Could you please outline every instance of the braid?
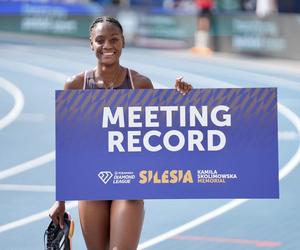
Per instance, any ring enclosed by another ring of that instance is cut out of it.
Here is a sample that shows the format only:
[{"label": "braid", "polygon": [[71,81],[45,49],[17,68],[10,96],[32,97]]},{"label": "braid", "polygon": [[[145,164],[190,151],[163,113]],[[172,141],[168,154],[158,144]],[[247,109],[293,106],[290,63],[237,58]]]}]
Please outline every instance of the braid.
[{"label": "braid", "polygon": [[121,34],[123,35],[123,29],[119,21],[113,17],[109,16],[102,16],[97,18],[96,18],[92,24],[91,25],[89,31],[90,29],[90,33],[91,33],[93,29],[97,24],[98,23],[110,22],[111,23],[115,25],[121,30]]}]

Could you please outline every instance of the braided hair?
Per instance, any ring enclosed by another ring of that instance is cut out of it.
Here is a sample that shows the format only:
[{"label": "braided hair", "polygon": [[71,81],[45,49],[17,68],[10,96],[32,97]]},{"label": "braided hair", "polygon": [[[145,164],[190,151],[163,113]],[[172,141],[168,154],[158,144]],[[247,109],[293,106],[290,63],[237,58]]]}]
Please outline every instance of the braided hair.
[{"label": "braided hair", "polygon": [[99,23],[109,22],[113,24],[119,28],[121,32],[121,33],[123,37],[123,29],[119,21],[113,17],[109,16],[103,16],[96,18],[92,24],[91,25],[89,31],[90,29],[90,34],[91,34],[94,27]]}]

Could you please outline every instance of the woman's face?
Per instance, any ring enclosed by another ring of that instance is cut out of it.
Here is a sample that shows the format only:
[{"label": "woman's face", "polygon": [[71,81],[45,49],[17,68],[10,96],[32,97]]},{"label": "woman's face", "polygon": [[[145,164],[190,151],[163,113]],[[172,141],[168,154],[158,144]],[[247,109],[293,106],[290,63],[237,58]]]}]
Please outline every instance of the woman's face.
[{"label": "woman's face", "polygon": [[119,61],[119,58],[121,54],[122,50],[124,46],[124,41],[123,36],[119,28],[115,24],[108,22],[104,22],[102,23],[98,23],[93,29],[91,35],[91,48],[95,53],[96,56],[101,63],[107,65],[111,65]]}]

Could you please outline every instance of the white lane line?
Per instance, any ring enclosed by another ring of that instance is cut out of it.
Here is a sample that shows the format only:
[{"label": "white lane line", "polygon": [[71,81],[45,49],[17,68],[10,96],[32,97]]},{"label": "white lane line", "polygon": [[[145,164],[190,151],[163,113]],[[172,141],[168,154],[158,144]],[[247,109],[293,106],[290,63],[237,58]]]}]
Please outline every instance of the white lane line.
[{"label": "white lane line", "polygon": [[[29,170],[38,167],[55,160],[55,150],[46,154],[31,160],[10,168],[0,172],[0,180],[6,178],[10,177]],[[11,62],[5,61],[7,60],[0,59],[0,63],[1,63],[7,67],[11,67],[15,68],[17,66],[19,70],[25,73],[29,72],[34,75],[41,77],[45,77],[45,75],[51,75],[52,79],[62,83],[62,85],[68,76],[55,71],[49,70],[41,67],[25,64],[26,63]],[[28,224],[47,217],[49,213],[47,210],[41,212],[12,222],[5,225],[0,225],[0,233]],[[77,201],[66,203],[66,208],[70,209],[77,206]],[[5,187],[8,188],[8,186]]]},{"label": "white lane line", "polygon": [[[35,168],[39,167],[45,164],[55,160],[55,151],[53,151],[46,154],[36,158],[20,164],[16,166],[8,168],[8,169],[1,171],[0,172],[0,180],[16,175],[29,170]],[[165,86],[158,83],[154,83],[156,87],[162,88],[166,88]]]},{"label": "white lane line", "polygon": [[[199,68],[205,68],[205,70],[209,70],[211,72],[218,72],[219,68],[226,68],[226,76],[243,77],[247,73],[248,78],[253,80],[259,78],[260,82],[264,81],[264,84],[273,85],[277,84],[277,85],[287,89],[295,89],[300,90],[299,80],[298,82],[277,76],[272,76],[269,72],[265,73],[261,72],[253,72],[256,68],[267,70],[275,70],[270,64],[268,59],[261,62],[252,62],[252,66],[249,65],[249,58],[246,62],[240,58],[233,58],[235,59],[227,58],[222,58],[219,56],[216,58],[210,58],[209,61],[199,61]],[[166,52],[162,51],[158,53],[161,53],[170,56],[169,60],[176,59],[183,59],[180,57],[178,58],[178,54],[172,55],[171,56],[171,52]],[[189,60],[184,63],[187,65],[192,65],[198,62]],[[297,69],[297,75],[299,75],[299,63],[295,63],[293,68]],[[135,59],[139,59],[139,55],[135,51],[134,59]],[[285,71],[289,71],[291,67],[285,67]],[[279,65],[281,64],[276,64],[280,66],[281,70],[284,65]],[[153,53],[152,55],[147,54],[148,57],[153,57]],[[217,64],[212,65],[211,62],[216,63],[217,61]],[[244,64],[243,68],[240,67]],[[159,67],[158,65],[154,67]],[[138,64],[138,60],[136,60]],[[284,81],[284,83],[281,82]]]},{"label": "white lane line", "polygon": [[0,180],[16,175],[34,168],[36,168],[52,161],[55,160],[55,151],[53,151],[51,152],[36,158],[20,164],[5,170],[0,172]]},{"label": "white lane line", "polygon": [[24,105],[24,97],[20,89],[15,86],[14,84],[2,77],[0,77],[0,87],[13,96],[14,100],[14,105],[12,109],[1,119],[0,120],[0,130],[7,126],[15,120],[20,114],[23,109]]},{"label": "white lane line", "polygon": [[[279,180],[280,180],[288,175],[292,170],[296,168],[300,161],[300,143],[296,152],[292,158],[286,163],[285,167],[280,170],[279,173]],[[289,119],[294,125],[297,130],[298,134],[299,137],[300,133],[300,118],[293,112],[285,106],[279,103],[278,104],[278,110],[287,117],[289,118]]]},{"label": "white lane line", "polygon": [[40,113],[23,113],[17,118],[16,122],[22,122],[37,123],[41,123],[46,122],[48,117],[44,114]]},{"label": "white lane line", "polygon": [[[68,76],[59,72],[54,71],[46,69],[41,67],[19,62],[14,62],[6,60],[0,58],[1,68],[15,69],[17,67],[19,72],[23,72],[27,74],[29,73],[36,76],[40,77],[45,78],[45,76],[51,76],[51,80],[59,82],[63,85]],[[53,151],[39,157],[18,165],[2,171],[0,171],[0,180],[23,172],[43,165],[54,160],[55,158],[55,151]],[[22,95],[22,99],[18,96],[19,103],[21,103],[23,109],[24,103],[24,99],[22,93],[19,93]],[[4,79],[4,83],[11,88],[13,88],[9,91],[18,93],[11,85],[7,85],[7,81]],[[0,88],[1,87],[2,78],[0,78]],[[13,117],[17,119],[17,116]],[[1,130],[1,125],[0,128]]]},{"label": "white lane line", "polygon": [[11,61],[6,59],[5,60],[1,58],[0,59],[1,68],[5,68],[16,71],[16,67],[18,70],[18,72],[22,72],[24,73],[33,75],[42,78],[49,79],[50,77],[51,81],[53,81],[61,83],[63,85],[67,79],[69,77],[68,76],[62,73],[37,66],[15,61]]},{"label": "white lane line", "polygon": [[[185,81],[192,82],[190,83],[195,83],[195,88],[197,84],[198,85],[199,85],[207,87],[212,86],[217,87],[215,86],[226,88],[230,87],[234,88],[238,87],[234,85],[230,85],[223,81],[217,80],[214,79],[206,76],[203,76],[185,71],[168,68],[166,67],[162,68],[158,66],[152,65],[145,63],[136,62],[124,59],[122,61],[141,72],[141,73],[148,72],[148,76],[149,75],[155,74],[155,72],[163,72],[159,74],[161,75],[170,76],[174,76],[174,79],[171,85],[170,85],[166,87],[171,87],[175,86],[176,77],[183,76]],[[158,85],[162,86],[161,84]],[[145,70],[142,69],[147,69]]]},{"label": "white lane line", "polygon": [[[45,210],[43,211],[38,213],[24,218],[20,219],[4,225],[0,226],[0,233],[11,230],[12,229],[17,228],[24,225],[40,220],[48,217],[49,215],[49,210]],[[78,203],[77,201],[73,201],[71,202],[67,202],[66,205],[66,209],[70,209],[76,207],[77,207]]]},{"label": "white lane line", "polygon": [[51,193],[55,192],[55,186],[41,185],[25,185],[7,184],[0,184],[0,191],[17,191],[34,192],[51,192]]},{"label": "white lane line", "polygon": [[164,241],[179,234],[191,229],[215,218],[223,214],[248,201],[247,199],[236,199],[229,202],[224,205],[217,208],[195,219],[191,220],[191,221],[171,230],[157,236],[140,244],[137,249],[140,250],[148,248]]},{"label": "white lane line", "polygon": [[294,131],[279,131],[278,135],[278,139],[280,140],[289,141],[296,141],[300,139],[299,135]]},{"label": "white lane line", "polygon": [[[132,67],[140,70],[144,68],[151,74],[154,74],[154,72],[163,72],[163,75],[170,76],[170,75],[177,76],[184,76],[184,80],[192,83],[196,86],[208,87],[212,88],[212,85],[215,89],[217,87],[226,88],[230,87],[231,88],[239,88],[239,86],[206,76],[202,76],[195,73],[191,73],[183,70],[178,70],[165,67],[160,67],[155,65],[151,65],[146,63],[130,61],[131,60],[121,60],[128,64],[132,65]],[[285,89],[291,89],[295,90],[300,91],[300,86],[299,82],[292,80],[276,77],[266,75],[259,73],[255,73],[244,70],[244,71],[236,69],[228,68],[224,65],[224,69],[231,72],[230,74],[226,73],[226,77],[229,76],[242,77],[248,74],[252,76],[251,79],[252,82],[259,82],[263,83],[268,86],[277,87],[281,87]],[[173,86],[175,85],[175,77],[174,79]],[[258,83],[253,83],[256,85]]]},{"label": "white lane line", "polygon": [[[193,228],[200,225],[221,215],[231,210],[250,200],[248,199],[235,199],[215,209],[191,221],[171,230],[157,236],[140,244],[138,250],[146,249],[146,248],[150,247],[177,235]],[[300,161],[300,143],[297,150],[295,154],[288,162],[284,167],[280,169],[279,174],[279,181],[285,177],[290,173],[296,168]],[[296,128],[299,135],[300,135],[300,118],[293,112],[282,104],[278,103],[278,111],[288,118],[292,122]]]},{"label": "white lane line", "polygon": [[[245,62],[243,59],[235,58],[225,58],[219,58],[213,59],[213,62],[223,60],[227,73],[227,75],[242,76],[246,74],[250,75],[252,79],[256,78],[256,82],[258,80],[268,85],[279,86],[288,89],[294,89],[300,91],[300,87],[299,82],[292,80],[287,79],[276,76],[270,76],[268,72],[267,73],[253,72],[249,69],[249,62]],[[163,70],[164,74],[177,76],[182,75],[187,79],[191,80],[197,78],[201,83],[202,86],[204,82],[208,87],[213,85],[210,84],[215,84],[221,87],[225,87],[226,83],[223,81],[216,80],[212,78],[202,76],[197,73],[192,73],[185,71],[181,71],[165,67],[157,66],[135,61],[135,58],[131,59],[127,59],[123,58],[121,61],[127,64],[131,65],[131,67],[139,69],[146,68],[147,70],[159,72]],[[45,51],[50,54],[45,55],[44,53],[42,56],[48,58],[52,58],[56,59],[52,55],[61,52],[57,49],[38,48],[41,51]],[[27,53],[31,55],[37,51],[33,50],[28,47],[19,45],[15,46],[14,50],[19,50],[23,53]],[[42,68],[37,66],[29,65],[29,66],[28,70],[33,67],[39,70],[44,70],[43,74],[49,71],[54,73],[55,78],[61,78],[61,73],[54,71]],[[79,68],[86,68],[87,66],[94,67],[92,64],[86,63],[85,64],[71,61],[72,64]],[[226,60],[233,62],[239,66],[244,65],[247,70],[239,68],[231,64],[230,66],[226,66]],[[216,71],[222,66],[219,65],[204,65]],[[66,51],[63,53],[74,56],[80,55],[71,51]],[[262,64],[265,68],[270,70],[274,70],[274,66],[273,68],[272,65]],[[130,50],[126,53],[133,53],[134,57],[138,57],[138,54],[141,50],[134,52]],[[251,70],[260,62],[252,62]],[[15,61],[9,63],[13,67]],[[23,63],[19,62],[20,66],[24,65],[28,65]],[[2,61],[7,64],[7,59]],[[66,75],[64,81],[69,77]],[[150,57],[150,55],[148,54],[144,56]],[[205,64],[205,62],[201,62],[201,65]],[[85,56],[86,61],[89,57]],[[168,55],[168,52],[163,52]],[[145,70],[141,70],[142,72]],[[175,84],[175,77],[174,82]],[[0,60],[1,63],[1,57]]]},{"label": "white lane line", "polygon": [[[178,227],[161,234],[140,244],[138,247],[138,250],[142,250],[155,245],[164,241],[170,238],[193,228],[215,218],[235,208],[250,200],[248,199],[235,199],[205,214],[198,217],[197,218]],[[295,168],[296,168],[300,161],[300,143],[296,152],[294,155],[283,168],[280,169],[279,174],[279,181],[286,176]],[[299,136],[300,134],[300,120],[298,116],[293,112],[282,104],[278,103],[278,111],[293,123],[296,128]],[[226,85],[232,87],[238,87],[234,85],[224,82],[222,82]]]},{"label": "white lane line", "polygon": [[[31,160],[10,168],[0,172],[0,180],[16,175],[29,170],[35,168],[39,167],[54,160],[55,160],[55,151],[54,151]],[[0,233],[14,229],[20,227],[24,225],[29,224],[47,217],[49,213],[47,210],[41,212],[24,218],[19,220],[14,221],[4,225],[0,226]],[[30,191],[37,191],[37,186],[21,185],[12,185],[0,184],[0,190]],[[41,185],[40,190],[52,192],[55,187],[42,187]],[[77,206],[77,202],[67,203],[67,210]],[[154,83],[156,87],[162,88],[166,88],[165,86],[158,83]]]}]

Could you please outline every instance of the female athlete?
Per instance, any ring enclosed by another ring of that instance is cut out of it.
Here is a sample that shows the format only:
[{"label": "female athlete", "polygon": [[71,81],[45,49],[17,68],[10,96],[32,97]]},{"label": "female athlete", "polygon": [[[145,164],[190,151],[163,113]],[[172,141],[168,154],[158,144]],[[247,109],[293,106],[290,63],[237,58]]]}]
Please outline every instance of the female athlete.
[{"label": "female athlete", "polygon": [[[93,201],[83,200],[79,202],[79,213],[81,226],[86,245],[88,250],[133,250],[137,248],[143,223],[144,213],[144,204],[143,200],[123,200],[101,201]],[[122,26],[115,18],[106,16],[102,17],[98,17],[92,24],[90,28],[90,46],[96,57],[98,62],[95,68],[77,75],[66,82],[65,89],[96,89],[103,88],[126,89],[152,89],[153,87],[151,80],[145,76],[133,70],[120,65],[119,60],[125,44]],[[49,215],[54,223],[63,227],[63,218],[65,210],[65,201],[57,201],[50,210]],[[182,78],[176,78],[175,88],[184,95],[190,91],[191,85],[182,81]]]}]

